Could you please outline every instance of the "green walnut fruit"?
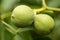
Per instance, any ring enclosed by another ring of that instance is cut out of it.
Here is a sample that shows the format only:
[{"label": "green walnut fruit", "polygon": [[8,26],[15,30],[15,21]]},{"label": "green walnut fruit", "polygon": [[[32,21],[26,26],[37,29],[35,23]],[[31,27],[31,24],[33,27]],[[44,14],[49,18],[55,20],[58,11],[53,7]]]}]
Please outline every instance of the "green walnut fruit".
[{"label": "green walnut fruit", "polygon": [[20,26],[27,26],[32,24],[34,17],[34,13],[33,9],[32,9],[26,5],[20,5],[16,7],[13,11],[11,16],[11,20],[15,25]]},{"label": "green walnut fruit", "polygon": [[34,22],[34,26],[38,34],[39,33],[41,35],[46,35],[50,33],[54,27],[55,23],[53,19],[53,18],[46,14],[39,14],[35,16]]}]

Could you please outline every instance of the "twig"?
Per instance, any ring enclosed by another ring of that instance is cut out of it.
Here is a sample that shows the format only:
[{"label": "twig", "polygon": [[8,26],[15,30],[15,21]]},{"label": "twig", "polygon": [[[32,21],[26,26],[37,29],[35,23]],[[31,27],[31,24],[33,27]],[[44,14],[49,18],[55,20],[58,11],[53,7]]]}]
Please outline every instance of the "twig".
[{"label": "twig", "polygon": [[15,34],[16,32],[16,30],[11,26],[2,20],[1,22],[4,24],[13,31],[14,31]]},{"label": "twig", "polygon": [[46,4],[45,0],[42,0],[42,4],[45,9],[47,7]]},{"label": "twig", "polygon": [[59,8],[55,8],[47,7],[47,9],[56,11],[60,11],[60,9]]}]

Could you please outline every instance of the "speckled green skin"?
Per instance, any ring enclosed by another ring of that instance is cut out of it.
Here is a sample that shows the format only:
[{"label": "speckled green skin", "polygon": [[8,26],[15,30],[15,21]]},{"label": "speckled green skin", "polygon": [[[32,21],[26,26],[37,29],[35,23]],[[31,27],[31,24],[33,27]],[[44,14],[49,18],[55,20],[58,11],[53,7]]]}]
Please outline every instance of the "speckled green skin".
[{"label": "speckled green skin", "polygon": [[31,25],[33,21],[34,17],[34,11],[29,7],[25,5],[19,5],[21,6],[17,6],[13,11],[12,14],[11,19],[14,24],[18,26],[24,26]]},{"label": "speckled green skin", "polygon": [[51,32],[51,31],[54,27],[55,24],[53,18],[46,14],[39,14],[35,16],[34,25],[35,28],[37,32],[41,35],[45,35]]}]

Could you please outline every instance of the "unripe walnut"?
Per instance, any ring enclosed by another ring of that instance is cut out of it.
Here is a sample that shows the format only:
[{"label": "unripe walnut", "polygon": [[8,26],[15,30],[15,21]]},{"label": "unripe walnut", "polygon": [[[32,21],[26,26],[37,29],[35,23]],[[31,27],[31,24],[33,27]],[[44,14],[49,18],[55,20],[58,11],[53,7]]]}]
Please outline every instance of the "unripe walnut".
[{"label": "unripe walnut", "polygon": [[54,27],[55,23],[53,19],[53,18],[46,14],[39,14],[35,16],[34,22],[34,26],[37,32],[41,35],[46,35],[50,33]]},{"label": "unripe walnut", "polygon": [[29,7],[25,5],[20,5],[16,7],[13,11],[11,16],[11,20],[15,25],[23,27],[21,26],[27,26],[32,24],[34,17],[34,13],[33,9],[32,9]]}]

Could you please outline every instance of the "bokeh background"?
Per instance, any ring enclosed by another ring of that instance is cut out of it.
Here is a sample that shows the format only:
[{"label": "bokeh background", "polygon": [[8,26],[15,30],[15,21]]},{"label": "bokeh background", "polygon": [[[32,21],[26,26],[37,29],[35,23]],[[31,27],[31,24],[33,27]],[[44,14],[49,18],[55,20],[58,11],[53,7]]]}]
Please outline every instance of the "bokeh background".
[{"label": "bokeh background", "polygon": [[[60,40],[60,11],[54,11],[54,15],[53,16],[55,21],[55,27],[52,33],[50,33],[50,34],[44,37],[39,36],[38,34],[35,34],[35,32],[32,31],[31,35],[29,33],[23,32],[18,35],[15,35],[14,32],[12,32],[12,30],[6,27],[6,25],[3,24],[0,20],[0,40],[24,40],[25,39],[25,40]],[[24,4],[24,5],[27,5],[30,6],[32,9],[35,9],[35,8],[41,8],[42,7],[42,0],[0,0],[0,18],[3,19],[3,21],[5,21],[7,24],[11,25],[13,28],[18,29],[18,27],[15,26],[13,23],[11,22],[10,17],[11,17],[11,15],[14,8],[17,6],[20,5]],[[45,1],[46,2],[46,4],[48,7],[52,7],[52,8],[59,8],[60,9],[60,0],[47,0]],[[24,30],[24,29],[20,29],[20,31]],[[32,36],[32,37],[31,36]]]}]

